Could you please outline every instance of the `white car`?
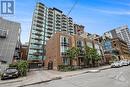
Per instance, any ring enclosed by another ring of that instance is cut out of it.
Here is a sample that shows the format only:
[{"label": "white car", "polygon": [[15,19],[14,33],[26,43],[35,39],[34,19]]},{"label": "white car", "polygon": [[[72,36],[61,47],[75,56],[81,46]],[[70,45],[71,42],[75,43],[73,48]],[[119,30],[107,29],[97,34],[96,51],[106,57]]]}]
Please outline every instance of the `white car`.
[{"label": "white car", "polygon": [[127,60],[126,60],[121,60],[120,63],[124,66],[130,65],[129,64]]},{"label": "white car", "polygon": [[128,60],[128,65],[130,65],[130,60]]},{"label": "white car", "polygon": [[118,68],[122,66],[123,65],[119,62],[121,61],[118,61],[111,64],[112,69],[113,68]]}]

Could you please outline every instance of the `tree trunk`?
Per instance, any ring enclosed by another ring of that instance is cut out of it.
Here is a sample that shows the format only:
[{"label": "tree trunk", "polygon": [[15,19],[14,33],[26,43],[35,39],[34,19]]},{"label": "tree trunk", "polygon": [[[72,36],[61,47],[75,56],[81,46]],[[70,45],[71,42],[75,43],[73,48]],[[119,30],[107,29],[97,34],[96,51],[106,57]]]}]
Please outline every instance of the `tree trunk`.
[{"label": "tree trunk", "polygon": [[94,68],[95,66],[95,61],[96,60],[92,59],[92,64]]}]

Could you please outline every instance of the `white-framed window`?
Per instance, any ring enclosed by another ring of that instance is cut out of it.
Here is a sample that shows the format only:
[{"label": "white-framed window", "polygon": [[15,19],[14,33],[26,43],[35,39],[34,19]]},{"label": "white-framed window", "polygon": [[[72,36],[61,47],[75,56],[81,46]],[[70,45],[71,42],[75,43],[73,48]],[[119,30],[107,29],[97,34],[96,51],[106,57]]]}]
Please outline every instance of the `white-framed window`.
[{"label": "white-framed window", "polygon": [[8,34],[8,31],[0,28],[0,38],[6,38]]},{"label": "white-framed window", "polygon": [[90,46],[88,47],[93,48],[93,46],[91,42],[87,42],[87,46]]}]

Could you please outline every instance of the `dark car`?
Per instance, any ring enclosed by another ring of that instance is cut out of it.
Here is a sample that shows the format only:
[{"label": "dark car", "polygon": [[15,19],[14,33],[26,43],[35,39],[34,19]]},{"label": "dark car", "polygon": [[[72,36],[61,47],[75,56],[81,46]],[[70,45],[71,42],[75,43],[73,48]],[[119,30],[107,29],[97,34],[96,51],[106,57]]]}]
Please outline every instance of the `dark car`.
[{"label": "dark car", "polygon": [[2,73],[1,77],[1,81],[2,80],[9,78],[19,77],[19,73],[17,69],[13,68],[8,68]]}]

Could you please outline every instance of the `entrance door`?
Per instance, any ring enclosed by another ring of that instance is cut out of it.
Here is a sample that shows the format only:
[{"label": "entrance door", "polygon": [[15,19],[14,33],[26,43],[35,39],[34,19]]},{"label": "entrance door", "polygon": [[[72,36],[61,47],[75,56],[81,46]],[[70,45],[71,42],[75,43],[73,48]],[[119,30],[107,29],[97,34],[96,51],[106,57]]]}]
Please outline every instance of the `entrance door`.
[{"label": "entrance door", "polygon": [[48,70],[52,70],[53,68],[53,63],[54,62],[50,61],[48,63]]}]

